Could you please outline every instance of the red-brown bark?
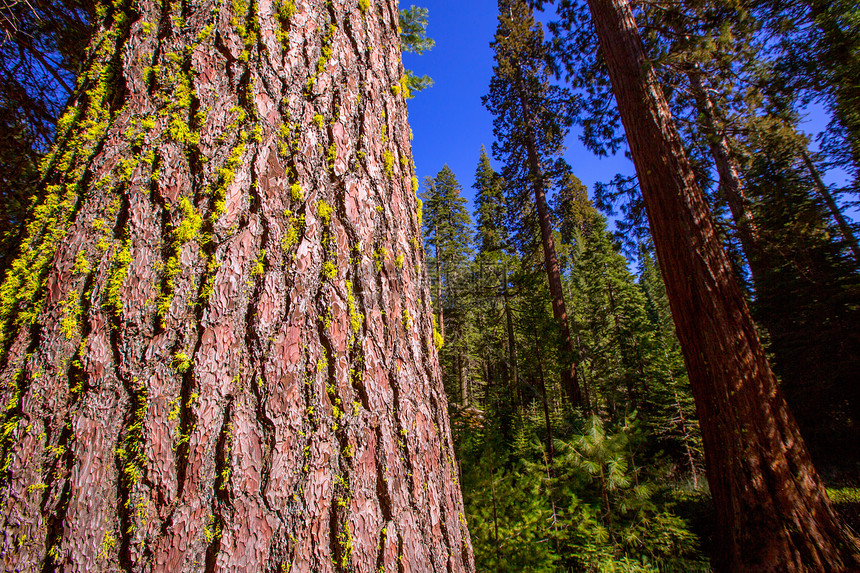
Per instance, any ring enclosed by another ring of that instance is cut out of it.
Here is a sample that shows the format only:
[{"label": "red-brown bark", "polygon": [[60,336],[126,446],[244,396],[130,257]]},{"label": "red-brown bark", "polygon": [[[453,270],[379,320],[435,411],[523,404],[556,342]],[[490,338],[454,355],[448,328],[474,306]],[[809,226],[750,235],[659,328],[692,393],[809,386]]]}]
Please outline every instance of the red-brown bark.
[{"label": "red-brown bark", "polygon": [[402,75],[396,2],[373,2],[363,10],[358,0],[196,0],[192,2],[123,1],[108,6],[73,115],[63,122],[44,177],[49,189],[29,228],[29,237],[2,290],[2,434],[0,438],[0,560],[5,571],[427,571],[472,571],[474,567],[454,460],[445,399],[434,343],[426,267],[395,261],[423,261],[405,103],[396,86]]},{"label": "red-brown bark", "polygon": [[657,79],[647,60],[635,21],[626,0],[588,0],[640,182],[655,245],[694,394],[703,437],[709,483],[716,508],[719,528],[714,560],[718,570],[738,572],[855,570],[860,564],[857,541],[840,526],[767,361],[744,300],[717,237],[701,191],[688,162]]}]

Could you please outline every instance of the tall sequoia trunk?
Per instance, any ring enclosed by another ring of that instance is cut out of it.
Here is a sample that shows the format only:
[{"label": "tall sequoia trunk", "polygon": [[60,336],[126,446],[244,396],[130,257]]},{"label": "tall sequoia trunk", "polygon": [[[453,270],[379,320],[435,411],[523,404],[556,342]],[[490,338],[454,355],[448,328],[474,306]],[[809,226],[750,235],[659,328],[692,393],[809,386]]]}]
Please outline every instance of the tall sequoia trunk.
[{"label": "tall sequoia trunk", "polygon": [[423,259],[411,173],[400,166],[412,165],[405,102],[389,88],[402,77],[396,3],[343,0],[158,2],[151,0],[105,2],[106,14],[89,55],[80,96],[59,124],[57,144],[44,165],[45,198],[35,210],[22,251],[2,287],[2,430],[0,434],[0,560],[5,571],[361,571],[473,571],[436,351],[426,277],[395,264],[396,257]]},{"label": "tall sequoia trunk", "polygon": [[696,182],[657,79],[649,64],[627,0],[588,0],[644,196],[653,237],[696,402],[703,437],[709,483],[716,508],[719,528],[714,561],[720,571],[840,571],[860,566],[857,541],[840,526],[767,361],[745,303],[717,237],[701,191]]},{"label": "tall sequoia trunk", "polygon": [[515,70],[515,85],[526,129],[524,137],[527,154],[531,185],[535,198],[535,204],[538,215],[545,265],[552,303],[554,318],[558,324],[562,348],[561,382],[567,396],[573,406],[581,407],[583,403],[581,390],[578,382],[571,335],[561,279],[560,268],[554,242],[551,220],[544,187],[544,176],[540,163],[534,131],[534,123],[518,66],[514,66]]}]

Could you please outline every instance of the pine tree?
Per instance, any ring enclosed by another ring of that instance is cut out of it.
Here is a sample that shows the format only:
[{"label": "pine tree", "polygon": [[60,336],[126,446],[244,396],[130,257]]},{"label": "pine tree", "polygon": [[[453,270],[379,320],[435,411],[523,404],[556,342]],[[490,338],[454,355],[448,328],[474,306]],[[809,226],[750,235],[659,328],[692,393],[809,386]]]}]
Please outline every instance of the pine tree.
[{"label": "pine tree", "polygon": [[793,91],[804,92],[805,96],[825,104],[833,116],[826,133],[823,148],[835,166],[841,167],[853,175],[852,188],[856,194],[860,180],[860,91],[855,80],[860,72],[860,26],[857,21],[860,13],[855,3],[843,0],[826,2],[821,0],[803,0],[788,2],[773,2],[769,0],[759,0],[751,5],[754,14],[770,32],[780,38],[780,59],[776,72],[783,78],[778,83]]},{"label": "pine tree", "polygon": [[[718,241],[703,196],[685,154],[654,70],[649,67],[629,4],[623,0],[589,0],[589,5],[642,189],[654,241],[690,377],[703,435],[709,481],[717,512],[723,553],[715,563],[719,569],[738,571],[788,571],[839,570],[860,566],[860,550],[855,539],[841,528],[808,455],[759,342],[746,305]],[[795,523],[806,524],[800,534]]]},{"label": "pine tree", "polygon": [[655,434],[657,446],[683,467],[681,471],[688,470],[695,490],[699,487],[699,469],[703,460],[700,430],[680,345],[675,333],[670,307],[662,277],[650,250],[643,243],[639,251],[639,286],[645,299],[644,306],[646,314],[654,330],[649,365],[655,379],[648,399],[653,405],[654,413],[650,430]]},{"label": "pine tree", "polygon": [[[854,462],[839,451],[846,429],[856,428],[850,412],[856,395],[855,385],[842,375],[856,368],[849,356],[859,356],[853,349],[856,339],[844,329],[853,313],[856,273],[838,252],[853,244],[851,231],[836,207],[830,209],[839,226],[837,233],[811,193],[813,189],[827,201],[828,191],[806,174],[807,140],[797,130],[798,114],[793,110],[800,98],[795,88],[782,85],[772,47],[764,44],[760,36],[762,24],[743,7],[711,2],[642,11],[649,47],[656,53],[649,61],[671,98],[672,111],[683,116],[683,147],[697,157],[696,177],[707,184],[711,174],[701,169],[703,163],[718,175],[707,200],[716,213],[717,229],[737,271],[749,268],[754,312],[761,326],[777,335],[768,337],[768,349],[775,357],[773,364],[815,460],[849,466]],[[623,226],[632,229],[641,207],[641,196],[636,192],[622,208],[631,219]],[[567,23],[557,28],[561,44],[570,48],[577,34],[562,35]],[[577,13],[569,8],[561,13],[567,20]],[[840,293],[836,296],[820,297],[823,292]],[[774,313],[760,311],[767,307],[780,310]],[[593,73],[571,68],[580,75]],[[798,351],[802,339],[805,351]],[[839,241],[839,233],[849,240]]]},{"label": "pine tree", "polygon": [[338,2],[121,1],[97,3],[98,24],[76,99],[58,123],[56,143],[43,164],[44,193],[27,225],[26,239],[0,290],[2,431],[0,435],[0,556],[5,570],[298,571],[473,570],[436,352],[417,213],[405,101],[393,88],[403,76],[394,3]]},{"label": "pine tree", "polygon": [[468,309],[463,298],[462,283],[467,277],[471,255],[471,218],[466,207],[467,200],[461,196],[462,187],[449,167],[445,165],[432,180],[428,178],[422,204],[426,249],[434,254],[428,263],[433,267],[435,287],[435,307],[438,312],[438,323],[445,345],[442,352],[442,361],[455,361],[457,367],[453,370],[444,367],[443,372],[454,372],[455,380],[446,380],[446,386],[452,395],[459,395],[461,404],[465,405],[469,402],[468,389],[468,350],[464,334]]},{"label": "pine tree", "polygon": [[477,226],[475,240],[477,247],[477,255],[475,259],[477,283],[475,288],[483,302],[475,314],[477,332],[483,334],[476,350],[478,355],[485,357],[487,375],[485,379],[488,396],[486,408],[493,407],[500,411],[506,431],[510,429],[510,420],[514,412],[522,409],[521,390],[519,378],[519,354],[514,326],[514,303],[512,289],[512,270],[516,265],[508,225],[508,211],[505,194],[505,185],[501,177],[492,167],[483,145],[474,182]]},{"label": "pine tree", "polygon": [[[501,0],[499,4],[499,24],[493,45],[496,64],[488,95],[483,98],[484,105],[494,116],[494,133],[498,141],[493,147],[495,156],[505,161],[503,176],[509,188],[515,190],[509,203],[521,209],[533,206],[536,213],[546,272],[565,365],[561,372],[562,385],[573,406],[582,405],[582,396],[577,379],[572,345],[550,212],[546,198],[552,175],[558,172],[563,138],[570,123],[565,119],[568,94],[548,83],[549,73],[542,31],[527,4],[518,0]],[[510,214],[519,217],[527,237],[532,235],[528,214]],[[533,195],[533,203],[527,199],[529,193]]]},{"label": "pine tree", "polygon": [[499,174],[494,171],[491,165],[484,146],[482,146],[478,165],[473,186],[476,191],[476,214],[477,220],[476,241],[480,256],[489,261],[497,260],[510,247],[507,229],[507,210],[504,194],[504,184]]}]

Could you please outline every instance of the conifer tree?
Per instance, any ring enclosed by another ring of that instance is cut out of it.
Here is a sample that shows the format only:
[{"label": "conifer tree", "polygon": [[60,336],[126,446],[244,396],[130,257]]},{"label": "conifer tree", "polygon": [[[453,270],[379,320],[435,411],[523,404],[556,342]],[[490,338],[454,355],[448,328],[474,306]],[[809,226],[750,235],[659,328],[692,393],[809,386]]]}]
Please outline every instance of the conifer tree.
[{"label": "conifer tree", "polygon": [[427,178],[422,207],[425,231],[424,236],[427,249],[434,254],[428,263],[435,269],[435,306],[438,310],[439,327],[445,342],[442,353],[443,360],[456,362],[456,385],[449,380],[446,386],[453,395],[459,394],[461,404],[465,405],[468,401],[468,351],[464,333],[468,308],[463,299],[462,284],[467,277],[472,252],[471,245],[472,237],[471,218],[465,206],[467,201],[461,194],[462,188],[455,175],[445,164],[433,180]]},{"label": "conifer tree", "polygon": [[493,147],[495,156],[505,162],[502,174],[511,193],[508,205],[515,205],[520,212],[510,214],[520,219],[521,232],[530,238],[535,231],[526,212],[530,206],[535,210],[554,316],[558,326],[564,367],[561,372],[562,385],[570,402],[575,406],[582,405],[582,395],[578,383],[559,263],[555,245],[551,215],[546,196],[559,169],[563,138],[569,125],[566,109],[569,97],[564,91],[550,84],[543,34],[526,2],[518,0],[500,0],[499,5],[499,24],[493,45],[496,64],[488,95],[483,98],[484,104],[494,116],[494,131],[497,141]]},{"label": "conifer tree", "polygon": [[683,462],[696,490],[699,486],[699,470],[703,460],[701,435],[682,353],[674,328],[670,307],[662,277],[650,249],[641,243],[639,251],[639,285],[645,300],[644,306],[647,317],[653,328],[648,368],[653,374],[655,381],[647,398],[652,403],[653,415],[650,429],[655,437],[658,447],[669,454],[674,460]]},{"label": "conifer tree", "polygon": [[510,271],[513,265],[513,259],[510,253],[511,245],[508,227],[507,208],[503,182],[500,175],[492,168],[484,147],[482,146],[473,186],[476,191],[475,199],[477,220],[475,242],[477,246],[476,266],[479,283],[477,287],[482,292],[489,307],[488,311],[478,316],[486,316],[486,324],[478,324],[478,331],[487,333],[497,329],[501,330],[492,340],[504,342],[486,348],[483,353],[491,356],[503,345],[506,353],[494,361],[500,365],[502,386],[498,390],[508,398],[508,405],[519,406],[518,353],[514,329],[512,296],[510,290]]},{"label": "conifer tree", "polygon": [[843,0],[826,1],[820,0],[799,0],[788,2],[774,2],[770,0],[758,0],[750,5],[752,13],[769,31],[779,38],[780,57],[777,66],[780,88],[803,93],[807,97],[823,103],[832,114],[832,120],[825,134],[823,149],[833,165],[844,169],[853,176],[852,191],[857,194],[860,181],[860,92],[856,80],[860,71],[860,11],[854,2]]},{"label": "conifer tree", "polygon": [[482,146],[473,186],[476,191],[476,213],[477,221],[476,238],[479,254],[485,258],[496,259],[505,251],[510,248],[507,226],[507,210],[504,193],[504,184],[499,174],[492,168],[484,146]]},{"label": "conifer tree", "polygon": [[[707,200],[717,213],[717,228],[723,241],[735,257],[732,262],[736,269],[749,268],[754,296],[752,308],[760,326],[774,334],[767,339],[776,370],[816,461],[850,466],[854,461],[838,447],[847,429],[856,428],[856,384],[843,374],[857,369],[856,337],[845,329],[857,307],[856,269],[845,255],[853,246],[851,230],[823,187],[809,176],[807,141],[797,130],[798,114],[793,110],[800,96],[781,84],[773,52],[766,50],[759,35],[763,25],[743,7],[717,3],[702,3],[642,11],[649,45],[655,55],[649,61],[672,97],[672,111],[684,117],[683,145],[687,151],[698,155],[697,178],[707,184],[710,174],[700,166],[709,164],[718,177]],[[556,26],[562,51],[578,46],[571,19],[580,13],[566,2],[561,13],[565,24]],[[641,210],[638,189],[624,210],[633,220]],[[839,230],[833,229],[816,193],[828,203]],[[568,68],[582,80],[593,70]],[[597,117],[593,120],[610,129],[612,123]],[[730,215],[720,219],[726,207]],[[823,297],[824,291],[839,295]]]},{"label": "conifer tree", "polygon": [[[799,94],[773,84],[774,66],[755,35],[762,25],[739,10],[698,7],[681,12],[660,15],[678,32],[664,61],[679,63],[689,83],[694,111],[703,121],[690,136],[708,141],[719,176],[719,200],[728,203],[751,272],[755,294],[753,314],[769,334],[768,341],[783,388],[816,461],[849,466],[857,458],[846,456],[839,445],[857,418],[857,390],[851,373],[860,367],[858,339],[847,325],[860,320],[856,315],[860,296],[856,266],[847,255],[846,244],[853,250],[853,234],[826,189],[815,177],[817,173],[807,151],[808,141],[798,132],[798,115],[793,109]],[[714,41],[715,10],[734,33],[718,40],[718,50],[706,47]],[[737,57],[756,63],[742,66],[743,80],[730,71]],[[828,201],[837,224],[834,229],[824,208]],[[734,105],[731,121],[722,108]],[[747,109],[730,100],[742,97]],[[756,96],[764,101],[754,104]]]},{"label": "conifer tree", "polygon": [[709,482],[716,506],[723,553],[715,563],[720,570],[745,571],[781,570],[786,571],[843,570],[860,566],[860,548],[851,534],[843,531],[829,502],[765,356],[742,295],[718,241],[703,196],[686,157],[656,75],[647,64],[644,48],[629,4],[623,0],[589,0],[589,7],[607,66],[648,212],[650,225],[690,377],[703,434]]}]

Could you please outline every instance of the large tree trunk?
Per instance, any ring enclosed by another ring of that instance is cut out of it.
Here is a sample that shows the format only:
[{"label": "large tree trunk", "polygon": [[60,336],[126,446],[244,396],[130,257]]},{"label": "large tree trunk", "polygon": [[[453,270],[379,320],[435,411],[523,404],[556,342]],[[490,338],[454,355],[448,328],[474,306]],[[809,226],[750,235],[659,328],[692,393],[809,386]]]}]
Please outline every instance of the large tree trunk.
[{"label": "large tree trunk", "polygon": [[701,191],[696,182],[657,79],[645,57],[643,45],[627,0],[588,0],[644,196],[653,237],[696,402],[704,442],[709,483],[716,507],[719,527],[714,562],[721,571],[840,571],[859,566],[857,541],[840,526],[765,357],[742,294],[719,243]]},{"label": "large tree trunk", "polygon": [[412,183],[412,162],[405,104],[390,88],[402,77],[396,3],[345,0],[164,2],[121,0],[110,4],[92,49],[79,98],[59,125],[57,143],[45,165],[46,192],[28,228],[28,238],[2,289],[2,430],[0,434],[0,558],[5,571],[380,571],[473,571],[436,352],[426,276],[395,265],[396,256],[423,259]]}]

